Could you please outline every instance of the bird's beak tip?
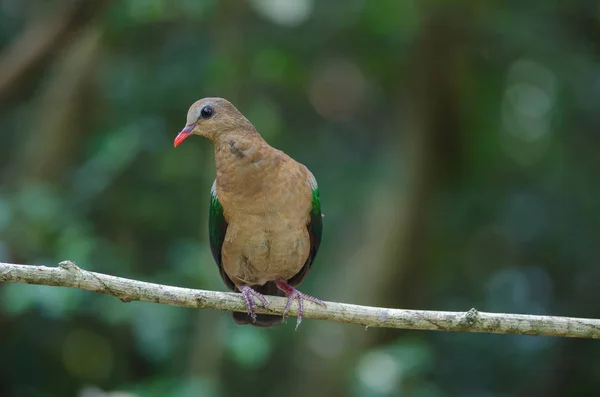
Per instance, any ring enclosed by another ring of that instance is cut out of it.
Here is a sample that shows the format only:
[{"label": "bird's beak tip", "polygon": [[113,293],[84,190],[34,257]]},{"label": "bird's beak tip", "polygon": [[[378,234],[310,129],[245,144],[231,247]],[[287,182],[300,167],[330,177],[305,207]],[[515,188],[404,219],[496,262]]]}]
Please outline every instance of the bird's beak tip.
[{"label": "bird's beak tip", "polygon": [[174,147],[176,147],[180,145],[189,135],[192,135],[189,133],[185,133],[187,132],[181,131],[176,137],[174,141]]},{"label": "bird's beak tip", "polygon": [[196,125],[194,124],[190,124],[192,125],[187,125],[176,137],[174,141],[174,147],[175,147],[179,146],[182,142],[192,134],[192,132]]}]

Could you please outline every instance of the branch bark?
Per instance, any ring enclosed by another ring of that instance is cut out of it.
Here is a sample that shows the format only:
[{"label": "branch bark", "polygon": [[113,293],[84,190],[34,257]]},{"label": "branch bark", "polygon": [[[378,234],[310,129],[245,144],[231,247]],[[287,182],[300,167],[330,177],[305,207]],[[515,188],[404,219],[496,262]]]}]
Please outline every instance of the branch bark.
[{"label": "branch bark", "polygon": [[[363,325],[367,327],[374,327],[455,332],[476,332],[600,339],[600,320],[579,318],[480,312],[475,309],[464,312],[450,312],[396,309],[362,306],[335,302],[326,302],[326,308],[307,301],[305,308],[304,317]],[[182,307],[244,312],[246,308],[243,300],[239,294],[190,289],[150,283],[87,271],[70,261],[63,261],[56,267],[36,266],[4,263],[0,263],[0,282],[20,283],[75,288],[115,296],[124,302],[137,301],[158,303]],[[267,296],[271,308],[257,307],[257,313],[282,314],[286,303],[286,298]],[[294,304],[289,314],[293,316],[297,316],[297,310]]]}]

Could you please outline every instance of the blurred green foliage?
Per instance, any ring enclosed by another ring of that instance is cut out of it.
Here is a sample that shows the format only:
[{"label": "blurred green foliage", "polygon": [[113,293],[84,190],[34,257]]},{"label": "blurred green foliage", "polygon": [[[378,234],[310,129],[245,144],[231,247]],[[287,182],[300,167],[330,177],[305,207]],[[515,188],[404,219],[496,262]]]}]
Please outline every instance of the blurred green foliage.
[{"label": "blurred green foliage", "polygon": [[[184,123],[189,104],[206,95],[227,97],[246,115],[269,142],[308,166],[319,180],[324,215],[324,239],[314,267],[301,288],[321,298],[362,304],[444,310],[481,310],[600,318],[600,193],[599,174],[600,116],[600,8],[596,1],[492,1],[484,2],[410,1],[218,0],[30,1],[0,0],[0,107],[0,261],[52,265],[69,258],[88,270],[148,281],[195,288],[225,290],[209,251],[206,229],[209,190],[215,173],[210,143],[194,137],[175,150],[171,142]],[[292,323],[270,330],[234,326],[228,313],[191,310],[119,300],[76,290],[15,284],[0,286],[0,396],[281,396],[537,396],[592,395],[600,386],[600,346],[592,341],[515,336],[386,331],[308,320],[294,333]],[[37,42],[20,39],[48,21],[64,27],[58,35],[41,34]],[[68,7],[84,10],[61,20]],[[44,53],[28,64],[27,51]],[[36,45],[53,36],[45,50]]]}]

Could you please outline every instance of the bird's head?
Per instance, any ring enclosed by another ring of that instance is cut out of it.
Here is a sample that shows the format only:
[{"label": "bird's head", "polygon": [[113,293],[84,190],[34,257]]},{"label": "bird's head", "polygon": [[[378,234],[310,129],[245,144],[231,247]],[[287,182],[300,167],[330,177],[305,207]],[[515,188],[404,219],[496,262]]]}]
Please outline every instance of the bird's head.
[{"label": "bird's head", "polygon": [[227,100],[220,98],[203,98],[192,104],[188,111],[186,125],[176,137],[174,141],[175,148],[182,143],[186,138],[193,134],[204,136],[214,142],[228,133],[234,131],[253,128],[250,122]]}]

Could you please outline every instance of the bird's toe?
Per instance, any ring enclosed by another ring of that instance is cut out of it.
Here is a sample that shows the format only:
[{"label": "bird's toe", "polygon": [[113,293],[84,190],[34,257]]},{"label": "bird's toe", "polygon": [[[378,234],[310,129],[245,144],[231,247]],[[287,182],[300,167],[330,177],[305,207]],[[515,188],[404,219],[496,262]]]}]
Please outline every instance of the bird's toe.
[{"label": "bird's toe", "polygon": [[254,297],[258,298],[266,309],[270,306],[264,295],[255,290],[249,286],[245,285],[237,287],[242,295],[246,305],[248,315],[252,318],[253,321],[256,321],[256,304],[254,300]]},{"label": "bird's toe", "polygon": [[294,300],[298,301],[298,312],[296,328],[297,329],[302,321],[304,308],[304,299],[323,306],[326,306],[325,303],[317,298],[301,292],[296,289],[283,280],[278,280],[276,283],[277,287],[284,292],[285,292],[288,297],[286,305],[283,314],[284,319],[289,311]]}]

